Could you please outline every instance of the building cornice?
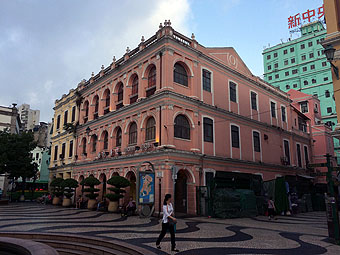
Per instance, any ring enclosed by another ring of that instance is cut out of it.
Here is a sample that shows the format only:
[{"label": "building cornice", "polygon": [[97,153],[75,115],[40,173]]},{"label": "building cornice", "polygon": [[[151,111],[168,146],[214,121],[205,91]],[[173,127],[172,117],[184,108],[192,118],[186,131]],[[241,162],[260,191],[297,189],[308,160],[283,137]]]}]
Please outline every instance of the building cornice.
[{"label": "building cornice", "polygon": [[283,49],[283,48],[291,46],[297,43],[300,43],[307,40],[314,39],[317,37],[321,37],[326,35],[326,30],[324,30],[322,31],[304,36],[300,36],[300,37],[290,41],[284,43],[278,44],[269,48],[265,49],[262,54],[264,55],[273,51]]},{"label": "building cornice", "polygon": [[327,45],[332,44],[334,46],[338,44],[340,44],[340,31],[339,31],[329,34],[328,33],[325,39],[321,44],[325,47]]},{"label": "building cornice", "polygon": [[73,99],[74,101],[74,105],[76,105],[77,94],[75,94],[70,97],[66,96],[66,100],[64,101],[61,100],[65,98],[63,98],[58,101],[59,100],[56,100],[56,104],[54,108],[52,109],[56,111],[57,110],[61,108],[65,105],[68,105]]},{"label": "building cornice", "polygon": [[245,164],[249,166],[259,167],[264,168],[272,168],[284,170],[305,170],[305,169],[293,167],[294,166],[284,166],[276,164],[271,164],[259,162],[249,161],[218,156],[211,156],[199,153],[185,151],[173,149],[163,149],[165,148],[150,152],[139,153],[128,155],[123,155],[118,157],[101,159],[99,160],[87,161],[77,162],[71,165],[75,167],[88,166],[97,167],[102,167],[103,164],[113,162],[118,163],[122,163],[125,161],[131,161],[131,159],[142,160],[151,156],[153,158],[160,156],[160,157],[164,156],[169,157],[173,156],[177,158],[179,157],[191,159],[195,159],[199,163],[204,156],[204,160],[208,160],[226,163],[239,164]]}]

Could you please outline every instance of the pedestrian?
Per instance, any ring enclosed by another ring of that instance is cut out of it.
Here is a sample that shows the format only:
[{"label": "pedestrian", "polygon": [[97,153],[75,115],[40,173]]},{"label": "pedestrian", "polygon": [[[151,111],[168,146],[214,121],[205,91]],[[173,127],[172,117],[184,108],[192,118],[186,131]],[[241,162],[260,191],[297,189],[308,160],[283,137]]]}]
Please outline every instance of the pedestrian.
[{"label": "pedestrian", "polygon": [[270,197],[268,201],[268,216],[270,221],[273,217],[275,220],[275,213],[276,209],[275,208],[275,204],[272,197]]},{"label": "pedestrian", "polygon": [[1,188],[0,189],[0,200],[1,200],[3,192]]},{"label": "pedestrian", "polygon": [[134,214],[136,210],[136,205],[135,201],[134,201],[132,196],[130,196],[129,201],[125,207],[124,205],[124,207],[123,213],[124,217],[135,215]]},{"label": "pedestrian", "polygon": [[77,200],[76,203],[76,207],[77,209],[81,209],[83,201],[83,197],[80,195],[79,195]]},{"label": "pedestrian", "polygon": [[177,221],[175,217],[173,215],[173,207],[171,203],[171,194],[166,194],[165,197],[163,204],[163,212],[162,225],[162,229],[160,234],[156,242],[156,248],[161,249],[160,243],[166,234],[167,230],[169,230],[171,237],[171,250],[176,252],[180,252],[179,251],[176,247],[175,238],[175,225]]}]

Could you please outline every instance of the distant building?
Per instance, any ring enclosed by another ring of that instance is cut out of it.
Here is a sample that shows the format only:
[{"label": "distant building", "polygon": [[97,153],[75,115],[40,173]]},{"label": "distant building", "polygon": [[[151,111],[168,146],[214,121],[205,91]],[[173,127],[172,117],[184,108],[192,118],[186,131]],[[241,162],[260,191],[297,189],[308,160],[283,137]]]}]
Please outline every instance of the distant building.
[{"label": "distant building", "polygon": [[39,122],[41,123],[33,128],[34,138],[37,143],[37,146],[41,147],[50,148],[51,144],[51,137],[50,132],[52,123]]},{"label": "distant building", "polygon": [[[310,162],[319,163],[323,163],[326,159],[324,155],[329,154],[334,156],[334,145],[332,135],[332,131],[331,127],[321,122],[321,114],[320,103],[319,99],[315,96],[308,95],[302,92],[291,89],[288,93],[289,97],[292,101],[292,107],[303,113],[302,118],[307,117],[310,119],[310,130],[312,137],[313,141],[312,146],[312,159],[309,159]],[[325,167],[314,169],[321,172],[326,172],[327,168]],[[300,129],[305,127],[301,127],[300,117],[296,120],[294,120],[298,125]],[[318,181],[322,182],[325,181],[325,177],[318,177]],[[300,148],[300,150],[306,150],[306,148]],[[303,154],[307,153],[306,151],[302,151]]]},{"label": "distant building", "polygon": [[8,129],[10,133],[14,133],[18,134],[19,133],[21,128],[21,124],[18,112],[18,109],[14,106],[16,106],[14,103],[12,107],[10,107],[0,106],[0,131],[2,131],[6,129]]},{"label": "distant building", "polygon": [[38,172],[36,181],[45,182],[47,182],[49,179],[49,172],[48,167],[50,159],[49,149],[48,148],[44,148],[37,146],[32,152],[32,156],[33,160],[38,166]]},{"label": "distant building", "polygon": [[[297,90],[309,95],[313,95],[319,98],[321,106],[319,110],[321,114],[321,121],[334,129],[337,122],[336,110],[333,92],[333,88],[331,68],[324,54],[323,48],[320,42],[322,42],[326,36],[327,31],[319,20],[301,27],[301,37],[263,50],[264,74],[264,80],[286,92],[292,89]],[[339,142],[336,138],[334,141],[335,151],[340,160],[340,146]]]},{"label": "distant building", "polygon": [[19,106],[18,109],[20,116],[23,130],[31,130],[36,126],[34,125],[39,125],[40,115],[40,110],[34,110],[30,109],[30,105],[27,104],[23,104]]}]

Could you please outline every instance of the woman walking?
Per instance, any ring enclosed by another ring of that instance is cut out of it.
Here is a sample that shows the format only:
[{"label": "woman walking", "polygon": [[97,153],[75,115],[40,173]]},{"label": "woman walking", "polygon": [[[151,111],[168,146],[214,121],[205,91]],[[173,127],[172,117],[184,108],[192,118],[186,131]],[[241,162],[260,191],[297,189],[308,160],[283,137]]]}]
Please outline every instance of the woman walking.
[{"label": "woman walking", "polygon": [[176,249],[175,236],[175,227],[176,221],[177,221],[175,217],[173,217],[173,207],[171,203],[171,194],[166,194],[165,197],[163,204],[163,211],[162,228],[161,232],[156,242],[156,248],[161,249],[160,243],[166,234],[167,230],[169,230],[171,237],[171,250],[177,252],[180,250]]}]

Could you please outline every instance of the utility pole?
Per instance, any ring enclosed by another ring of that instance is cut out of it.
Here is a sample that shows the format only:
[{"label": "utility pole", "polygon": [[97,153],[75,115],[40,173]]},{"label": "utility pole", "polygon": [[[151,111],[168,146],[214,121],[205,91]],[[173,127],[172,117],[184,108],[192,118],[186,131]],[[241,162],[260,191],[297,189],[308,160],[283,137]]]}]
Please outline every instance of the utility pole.
[{"label": "utility pole", "polygon": [[332,164],[331,159],[332,156],[330,154],[326,154],[325,156],[327,160],[326,166],[327,165],[328,170],[326,175],[327,183],[328,193],[326,197],[326,206],[327,218],[329,237],[334,238],[336,244],[340,244],[340,238],[339,221],[337,203],[337,199],[335,196],[334,188],[333,175],[332,177],[333,168]]}]

